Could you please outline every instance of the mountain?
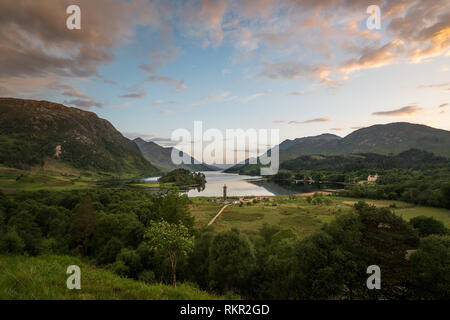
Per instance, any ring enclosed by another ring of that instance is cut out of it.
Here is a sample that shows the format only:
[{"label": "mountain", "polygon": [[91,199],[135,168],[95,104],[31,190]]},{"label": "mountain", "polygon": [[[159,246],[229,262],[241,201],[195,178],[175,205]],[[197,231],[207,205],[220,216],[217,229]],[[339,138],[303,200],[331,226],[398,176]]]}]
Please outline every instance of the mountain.
[{"label": "mountain", "polygon": [[280,169],[298,172],[304,170],[327,170],[348,172],[367,169],[372,170],[386,170],[395,168],[402,169],[418,169],[441,168],[450,167],[450,158],[438,156],[426,151],[414,149],[411,149],[395,155],[384,155],[369,153],[363,153],[359,154],[318,156],[319,155],[304,155],[294,159],[285,161],[281,164]]},{"label": "mountain", "polygon": [[182,151],[169,147],[165,148],[151,141],[146,141],[141,138],[137,138],[133,140],[136,144],[145,158],[153,163],[165,171],[174,169],[179,168],[184,168],[193,171],[217,171],[222,169],[203,163],[199,163],[195,164],[193,161],[200,162],[190,156],[191,164],[187,164],[177,165],[173,164],[171,156],[173,150],[177,150],[182,157]]},{"label": "mountain", "polygon": [[46,158],[55,158],[66,164],[75,168],[102,173],[112,173],[116,175],[155,175],[160,171],[143,157],[135,143],[124,137],[106,120],[100,118],[94,113],[50,102],[9,98],[0,98],[0,164],[21,169],[28,169],[37,165],[43,165]]},{"label": "mountain", "polygon": [[[365,128],[359,129],[343,138],[330,134],[324,134],[317,136],[300,138],[293,140],[285,140],[279,145],[280,159],[280,163],[297,158],[304,155],[339,155],[369,153],[382,155],[397,154],[410,149],[416,149],[431,152],[439,156],[450,157],[450,132],[445,130],[437,129],[423,125],[407,123],[393,123],[382,125],[376,125]],[[245,171],[242,165],[238,165],[225,171],[232,172]],[[248,165],[247,168],[254,172],[257,166],[255,165]]]},{"label": "mountain", "polygon": [[387,154],[392,153],[397,154],[403,151],[413,148],[431,152],[437,155],[450,157],[450,131],[438,129],[423,125],[407,123],[393,123],[382,125],[376,125],[360,129],[355,131],[344,138],[339,145],[340,152],[351,153],[359,153],[368,152],[382,154]]},{"label": "mountain", "polygon": [[321,154],[325,151],[328,151],[331,147],[331,149],[336,150],[337,147],[342,138],[336,135],[330,134],[322,134],[317,136],[298,138],[294,140],[286,140],[282,142],[279,146],[280,154],[280,161],[284,161],[290,159],[295,158],[299,155],[304,154]]}]

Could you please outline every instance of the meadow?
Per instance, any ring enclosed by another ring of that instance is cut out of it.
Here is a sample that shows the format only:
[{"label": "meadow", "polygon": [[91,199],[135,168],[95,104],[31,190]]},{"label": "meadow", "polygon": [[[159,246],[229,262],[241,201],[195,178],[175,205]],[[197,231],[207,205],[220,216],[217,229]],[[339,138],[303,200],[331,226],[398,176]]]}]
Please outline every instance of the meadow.
[{"label": "meadow", "polygon": [[[352,211],[355,203],[362,200],[377,207],[388,207],[407,221],[414,217],[422,215],[442,221],[446,226],[450,228],[450,210],[439,208],[421,206],[399,201],[358,199],[330,196],[325,196],[321,198],[328,199],[320,204],[309,203],[307,197],[301,196],[294,197],[284,196],[276,196],[259,199],[253,202],[254,198],[245,199],[250,205],[245,202],[241,205],[229,205],[212,226],[217,232],[236,228],[249,235],[258,233],[259,229],[265,224],[275,224],[292,230],[301,238],[309,235],[320,229],[322,225],[331,221],[337,216]],[[223,205],[212,203],[213,198],[192,198],[191,212],[195,219],[195,228],[205,227],[211,219],[215,216]]]},{"label": "meadow", "polygon": [[[8,299],[19,300],[126,300],[190,300],[219,299],[219,296],[207,293],[190,284],[181,284],[176,288],[170,285],[156,284],[151,285],[135,280],[123,278],[109,271],[82,263],[78,258],[66,256],[45,256],[33,257],[0,255],[0,300]],[[66,286],[67,277],[66,270],[69,265],[78,265],[81,270],[81,290],[68,290]]]}]

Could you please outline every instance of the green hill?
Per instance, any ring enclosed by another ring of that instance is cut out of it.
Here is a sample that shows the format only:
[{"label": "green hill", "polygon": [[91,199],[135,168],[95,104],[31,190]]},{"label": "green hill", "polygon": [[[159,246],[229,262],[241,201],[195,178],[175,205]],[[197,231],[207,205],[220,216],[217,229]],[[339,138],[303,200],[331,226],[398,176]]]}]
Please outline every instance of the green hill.
[{"label": "green hill", "polygon": [[[288,160],[292,160],[305,155],[327,155],[332,156],[367,153],[383,155],[398,154],[411,149],[415,149],[434,153],[439,156],[450,157],[450,132],[445,130],[437,129],[423,125],[407,123],[392,123],[383,125],[376,125],[360,129],[355,131],[343,138],[330,134],[324,134],[317,136],[300,138],[293,140],[285,140],[279,145],[280,163],[282,164]],[[238,165],[225,171],[228,172],[237,172],[246,173],[259,171],[257,165]]]},{"label": "green hill", "polygon": [[387,170],[396,168],[401,169],[413,169],[446,168],[450,167],[450,159],[444,157],[436,156],[432,153],[415,149],[411,149],[396,155],[383,155],[370,153],[366,153],[345,155],[325,156],[307,155],[301,156],[295,159],[285,161],[281,164],[280,169],[295,171],[308,170],[323,170],[346,171],[350,171],[367,169],[372,170]]},{"label": "green hill", "polygon": [[[191,157],[189,157],[191,164],[187,164],[177,165],[173,164],[171,156],[174,148],[169,147],[165,148],[151,141],[146,141],[140,138],[137,138],[133,140],[139,148],[143,156],[148,160],[159,167],[163,170],[166,171],[178,168],[183,168],[192,171],[216,171],[221,169],[213,166],[208,165],[204,163],[199,163],[199,161]],[[179,151],[180,153],[183,151]]]},{"label": "green hill", "polygon": [[35,166],[43,166],[48,158],[57,160],[74,168],[100,173],[112,173],[116,176],[129,175],[155,175],[160,171],[143,157],[135,143],[124,137],[107,121],[98,117],[95,113],[85,111],[50,102],[7,98],[0,98],[0,164],[10,167],[27,170]]},{"label": "green hill", "polygon": [[365,128],[359,129],[355,131],[343,138],[329,134],[325,134],[314,137],[309,137],[292,140],[287,140],[280,144],[280,160],[282,161],[295,158],[302,155],[322,154],[323,155],[336,155],[362,153],[372,153],[386,155],[391,153],[397,154],[410,149],[418,149],[430,152],[442,156],[450,156],[450,132],[445,130],[437,129],[423,125],[407,123],[391,123],[383,125],[376,125]]},{"label": "green hill", "polygon": [[[159,284],[149,285],[138,281],[122,278],[108,271],[84,264],[79,259],[67,256],[41,256],[32,258],[21,256],[2,256],[0,258],[0,300],[109,300],[113,299],[122,300],[128,299],[139,300],[210,300],[219,298],[187,284],[180,284],[176,287]],[[67,266],[76,265],[81,268],[81,290],[67,290],[66,282],[69,275],[66,274]]]}]

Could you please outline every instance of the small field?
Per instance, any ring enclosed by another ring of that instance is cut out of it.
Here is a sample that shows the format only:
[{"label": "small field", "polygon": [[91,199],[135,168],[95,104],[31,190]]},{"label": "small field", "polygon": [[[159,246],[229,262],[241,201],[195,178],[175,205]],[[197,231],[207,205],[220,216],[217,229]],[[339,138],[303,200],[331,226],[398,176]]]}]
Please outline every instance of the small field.
[{"label": "small field", "polygon": [[[29,170],[24,170],[7,167],[0,165],[0,191],[7,193],[12,193],[18,191],[33,191],[42,190],[57,191],[81,189],[91,188],[95,187],[97,181],[108,180],[116,178],[112,173],[98,173],[87,170],[81,171],[74,168],[54,159],[45,159],[44,165],[34,167]],[[134,177],[132,176],[123,176],[122,179]]]},{"label": "small field", "polygon": [[[42,256],[38,257],[10,256],[0,255],[0,300],[129,300],[204,300],[219,299],[219,297],[207,293],[187,284],[180,284],[176,287],[159,284],[149,285],[138,281],[122,278],[108,271],[84,264],[79,259],[66,256]],[[67,277],[66,270],[69,265],[78,265],[81,270],[81,290],[68,290],[66,285]]]},{"label": "small field", "polygon": [[6,193],[13,192],[17,190],[22,191],[51,190],[57,191],[60,190],[84,189],[95,186],[91,178],[55,172],[50,173],[43,171],[26,171],[10,168],[0,167],[0,190]]},{"label": "small field", "polygon": [[[307,197],[290,198],[286,196],[276,196],[263,199],[249,205],[244,202],[242,206],[234,205],[229,205],[213,225],[214,229],[220,231],[236,228],[248,234],[255,234],[265,223],[278,225],[282,227],[291,229],[301,237],[311,234],[320,229],[323,224],[329,222],[339,215],[351,211],[355,203],[361,200],[341,197],[326,196],[322,198],[328,198],[327,203],[317,204],[308,203]],[[378,207],[390,207],[394,212],[408,221],[412,218],[421,215],[432,217],[443,222],[446,226],[450,228],[450,210],[445,209],[419,206],[399,201],[371,200],[366,199],[365,201]],[[205,227],[211,219],[215,216],[223,205],[211,203],[212,198],[192,198],[191,211],[195,218],[197,228]]]}]

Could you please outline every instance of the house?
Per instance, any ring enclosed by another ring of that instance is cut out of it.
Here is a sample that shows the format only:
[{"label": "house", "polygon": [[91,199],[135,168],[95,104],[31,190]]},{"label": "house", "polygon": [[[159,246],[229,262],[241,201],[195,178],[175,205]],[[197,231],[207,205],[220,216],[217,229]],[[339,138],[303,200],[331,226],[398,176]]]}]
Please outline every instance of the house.
[{"label": "house", "polygon": [[377,174],[373,175],[369,175],[367,179],[368,182],[374,182],[378,180],[379,176],[380,175]]}]

